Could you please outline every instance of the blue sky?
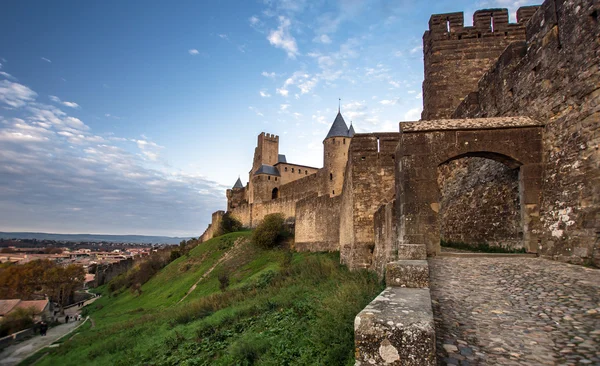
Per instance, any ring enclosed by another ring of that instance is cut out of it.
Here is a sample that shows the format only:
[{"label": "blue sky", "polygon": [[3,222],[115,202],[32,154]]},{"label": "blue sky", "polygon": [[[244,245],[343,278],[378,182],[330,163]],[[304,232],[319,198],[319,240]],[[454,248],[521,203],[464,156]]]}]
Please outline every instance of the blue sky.
[{"label": "blue sky", "polygon": [[342,112],[348,124],[352,120],[357,132],[398,131],[398,121],[419,119],[422,106],[422,37],[432,13],[464,11],[467,26],[475,9],[508,6],[513,23],[517,7],[537,3],[523,0],[468,0],[446,1],[368,0],[160,1],[7,1],[2,2],[0,18],[0,132],[0,231],[40,231],[66,233],[146,234],[199,236],[205,228],[213,211],[225,208],[225,189],[233,185],[239,174],[246,183],[257,135],[262,131],[280,135],[280,151],[293,163],[322,167],[322,141],[337,112],[338,98],[342,98]]}]

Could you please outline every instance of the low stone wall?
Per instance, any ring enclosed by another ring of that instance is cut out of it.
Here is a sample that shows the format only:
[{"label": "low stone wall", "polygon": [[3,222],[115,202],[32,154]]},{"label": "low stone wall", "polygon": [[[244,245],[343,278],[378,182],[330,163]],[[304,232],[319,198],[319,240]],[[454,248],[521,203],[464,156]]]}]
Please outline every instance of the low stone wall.
[{"label": "low stone wall", "polygon": [[13,344],[26,338],[34,335],[35,331],[33,327],[28,329],[27,329],[14,333],[2,338],[0,338],[0,350],[2,350],[7,347]]},{"label": "low stone wall", "polygon": [[436,364],[436,352],[435,329],[429,288],[429,273],[425,245],[403,245],[398,248],[398,256],[401,260],[386,264],[386,283],[388,287],[363,310],[355,318],[355,333],[356,365],[393,365],[432,366]]}]

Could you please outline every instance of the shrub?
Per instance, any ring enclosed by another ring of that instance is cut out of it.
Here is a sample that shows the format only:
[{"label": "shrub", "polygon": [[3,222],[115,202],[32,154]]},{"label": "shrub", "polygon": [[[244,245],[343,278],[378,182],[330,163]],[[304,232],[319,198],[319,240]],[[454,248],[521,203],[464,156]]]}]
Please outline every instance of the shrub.
[{"label": "shrub", "polygon": [[282,214],[271,214],[264,217],[263,221],[258,225],[253,234],[252,239],[254,244],[261,248],[268,249],[273,248],[279,244],[285,238],[287,233],[284,228],[284,218]]},{"label": "shrub", "polygon": [[0,338],[5,336],[19,331],[31,327],[34,323],[33,318],[36,311],[32,308],[17,308],[5,316],[0,323]]},{"label": "shrub", "polygon": [[177,259],[181,256],[181,254],[179,250],[172,250],[170,254],[170,260],[173,261]]},{"label": "shrub", "polygon": [[225,271],[218,276],[219,283],[221,284],[219,286],[220,290],[224,292],[226,290],[229,285],[229,280],[230,282],[229,276]]},{"label": "shrub", "polygon": [[239,231],[243,229],[243,227],[240,221],[233,217],[229,213],[225,213],[222,218],[216,236],[220,236],[229,233]]}]

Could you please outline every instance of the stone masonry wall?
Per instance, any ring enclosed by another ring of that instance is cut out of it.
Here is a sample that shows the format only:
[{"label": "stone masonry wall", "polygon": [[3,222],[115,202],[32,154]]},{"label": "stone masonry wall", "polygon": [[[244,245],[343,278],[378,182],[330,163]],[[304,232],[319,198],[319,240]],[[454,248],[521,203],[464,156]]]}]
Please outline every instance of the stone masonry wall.
[{"label": "stone masonry wall", "polygon": [[525,40],[525,22],[533,13],[534,7],[528,7],[519,9],[517,25],[508,22],[508,9],[493,9],[479,10],[474,13],[472,27],[464,27],[464,17],[463,12],[432,15],[429,22],[429,30],[423,35],[424,66],[425,76],[423,84],[424,107],[421,119],[426,120],[445,118],[449,117],[467,94],[477,89],[477,83],[480,78],[494,63],[506,47],[512,42]]},{"label": "stone masonry wall", "polygon": [[373,254],[373,260],[370,269],[376,272],[381,279],[384,275],[385,268],[388,263],[397,260],[397,226],[398,218],[396,214],[396,203],[394,200],[381,206],[374,215],[374,238],[375,246]]},{"label": "stone masonry wall", "polygon": [[448,241],[464,242],[470,244],[476,244],[485,242],[491,245],[515,249],[522,247],[522,234],[518,178],[518,169],[510,169],[503,164],[489,159],[473,157],[467,157],[441,165],[438,169],[438,182],[440,189],[440,211],[441,239]]},{"label": "stone masonry wall", "polygon": [[280,198],[286,198],[301,199],[316,192],[319,192],[319,187],[321,183],[321,174],[317,173],[306,176],[301,179],[282,185],[279,189]]},{"label": "stone masonry wall", "polygon": [[522,115],[530,116],[546,123],[544,138],[544,155],[545,165],[542,189],[540,247],[541,254],[563,260],[579,261],[583,257],[600,262],[598,250],[600,230],[600,74],[599,66],[600,52],[600,2],[596,0],[547,0],[531,19],[527,26],[527,43],[514,45],[505,52],[494,66],[479,82],[478,92],[470,95],[454,113],[454,117],[510,116]]},{"label": "stone masonry wall", "polygon": [[372,263],[372,256],[375,248],[374,227],[374,214],[382,204],[389,202],[393,199],[395,192],[394,188],[395,182],[394,168],[395,150],[400,138],[400,133],[373,133],[355,135],[350,145],[346,170],[340,217],[340,253],[342,263],[346,264],[351,268],[369,268]]},{"label": "stone masonry wall", "polygon": [[99,265],[97,267],[96,273],[92,287],[96,287],[101,286],[108,283],[114,278],[119,275],[126,272],[133,267],[134,259],[128,258],[111,264]]},{"label": "stone masonry wall", "polygon": [[276,213],[281,213],[285,219],[296,217],[295,216],[296,199],[278,199],[277,200],[267,201],[269,202],[256,203],[252,205],[252,210],[251,215],[252,215],[250,227],[256,227],[263,219],[266,215]]},{"label": "stone masonry wall", "polygon": [[295,249],[299,251],[335,251],[339,250],[339,218],[340,212],[341,196],[331,198],[327,195],[318,197],[316,193],[312,196],[304,199],[297,202],[296,207],[295,238]]}]

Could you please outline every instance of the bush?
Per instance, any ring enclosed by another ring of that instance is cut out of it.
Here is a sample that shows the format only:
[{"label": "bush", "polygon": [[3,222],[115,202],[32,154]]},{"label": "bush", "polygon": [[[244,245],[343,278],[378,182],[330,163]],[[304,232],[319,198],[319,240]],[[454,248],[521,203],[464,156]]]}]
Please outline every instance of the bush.
[{"label": "bush", "polygon": [[235,232],[239,231],[243,229],[243,227],[240,221],[233,217],[229,213],[225,213],[222,218],[216,236],[220,236],[228,233]]},{"label": "bush", "polygon": [[284,218],[282,214],[271,214],[264,217],[263,221],[258,225],[253,234],[252,239],[253,243],[260,248],[267,249],[273,248],[279,244],[286,237],[287,233],[284,227]]},{"label": "bush", "polygon": [[220,290],[224,292],[226,290],[229,285],[229,280],[230,282],[229,276],[225,271],[218,276],[219,283],[221,284],[219,286]]}]

